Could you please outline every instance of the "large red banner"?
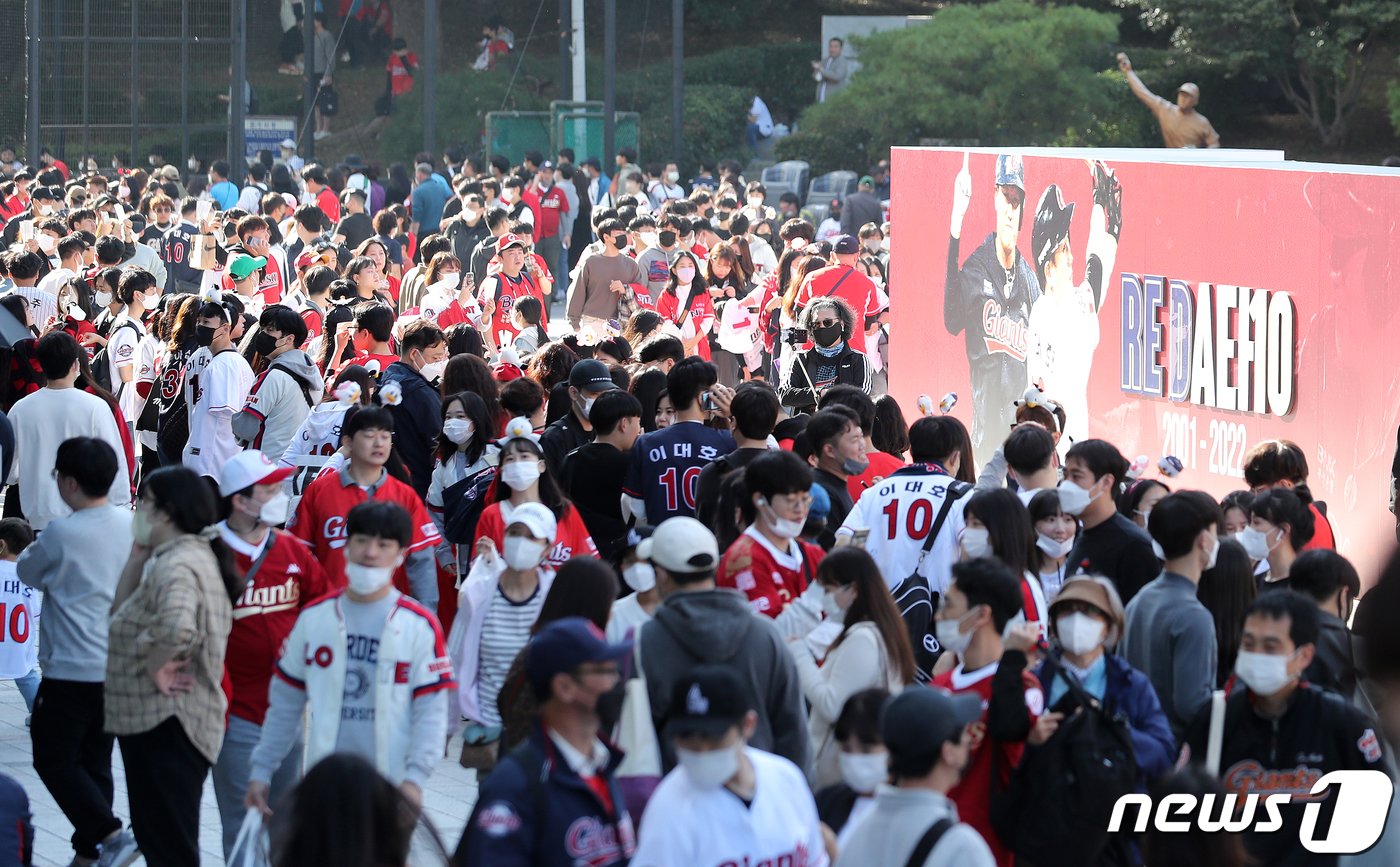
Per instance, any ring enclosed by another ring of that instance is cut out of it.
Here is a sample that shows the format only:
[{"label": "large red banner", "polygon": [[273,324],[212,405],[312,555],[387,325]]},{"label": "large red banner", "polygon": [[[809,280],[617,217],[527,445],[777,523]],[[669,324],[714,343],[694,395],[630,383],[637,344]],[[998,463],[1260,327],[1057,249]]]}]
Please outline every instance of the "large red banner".
[{"label": "large red banner", "polygon": [[1012,404],[1034,381],[1066,408],[1068,436],[1108,438],[1130,458],[1176,456],[1185,468],[1171,487],[1197,487],[1219,496],[1244,487],[1241,466],[1247,448],[1266,439],[1290,439],[1305,449],[1314,496],[1326,503],[1340,550],[1356,563],[1368,585],[1393,544],[1394,519],[1387,510],[1400,404],[1400,302],[1391,297],[1400,269],[1400,176],[1325,170],[1319,166],[1244,167],[1102,161],[1090,150],[1081,158],[896,148],[893,159],[891,391],[912,417],[919,394],[959,394],[953,413],[969,426],[980,465],[1006,436],[1014,412]]}]

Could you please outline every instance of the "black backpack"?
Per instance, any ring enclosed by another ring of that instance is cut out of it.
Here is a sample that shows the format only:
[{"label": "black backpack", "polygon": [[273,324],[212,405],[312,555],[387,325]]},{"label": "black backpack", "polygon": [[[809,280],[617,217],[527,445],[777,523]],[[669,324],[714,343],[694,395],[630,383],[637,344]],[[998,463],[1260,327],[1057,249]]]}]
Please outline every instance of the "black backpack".
[{"label": "black backpack", "polygon": [[[478,521],[487,504],[487,498],[496,474],[496,468],[488,467],[455,483],[443,491],[443,507],[444,539],[453,544],[470,546],[475,540]],[[466,558],[467,562],[475,555],[472,551]]]},{"label": "black backpack", "polygon": [[1004,792],[992,794],[991,815],[993,826],[1002,843],[1020,857],[1033,859],[1038,867],[1074,867],[1095,863],[1110,842],[1107,829],[1115,803],[1121,796],[1138,791],[1136,762],[1128,723],[1122,715],[1111,711],[1084,689],[1076,677],[1051,657],[1046,658],[1046,672],[1062,676],[1080,709],[1065,718],[1047,742],[1039,746],[1028,745]]},{"label": "black backpack", "polygon": [[912,573],[892,588],[891,592],[909,633],[916,663],[916,682],[927,683],[931,678],[931,673],[943,650],[937,639],[934,622],[939,603],[939,595],[931,590],[927,578],[918,573],[943,527],[954,503],[973,489],[973,485],[953,479],[948,485],[943,502],[925,539],[919,560]]},{"label": "black backpack", "polygon": [[[124,328],[131,328],[140,333],[139,325],[127,319],[111,332],[108,338],[108,343],[99,350],[93,358],[90,367],[94,382],[113,395],[117,394],[118,389],[113,387],[115,383],[120,383],[120,378],[115,376],[110,356],[111,343],[115,340],[117,332]],[[135,387],[134,377],[130,386]]]}]

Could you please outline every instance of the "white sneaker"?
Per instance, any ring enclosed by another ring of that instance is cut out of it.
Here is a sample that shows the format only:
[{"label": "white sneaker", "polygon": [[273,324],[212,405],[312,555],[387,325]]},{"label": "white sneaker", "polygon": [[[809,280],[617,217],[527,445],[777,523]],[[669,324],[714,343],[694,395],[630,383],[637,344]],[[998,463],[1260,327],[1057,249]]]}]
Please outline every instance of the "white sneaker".
[{"label": "white sneaker", "polygon": [[101,854],[97,863],[99,867],[127,867],[135,861],[139,855],[139,847],[130,829],[123,829],[101,845]]}]

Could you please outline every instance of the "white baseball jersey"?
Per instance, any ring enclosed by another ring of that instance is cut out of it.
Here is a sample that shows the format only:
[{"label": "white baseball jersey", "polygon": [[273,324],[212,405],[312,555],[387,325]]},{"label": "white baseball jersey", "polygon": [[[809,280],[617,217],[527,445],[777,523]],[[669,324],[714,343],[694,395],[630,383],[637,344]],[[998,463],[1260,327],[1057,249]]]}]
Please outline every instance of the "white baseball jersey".
[{"label": "white baseball jersey", "polygon": [[292,508],[293,512],[306,488],[328,464],[339,448],[341,439],[341,428],[348,406],[337,402],[319,404],[310,412],[297,431],[279,461],[279,465],[293,467],[297,470],[286,481],[287,493],[293,498]]},{"label": "white baseball jersey", "polygon": [[[123,313],[116,321],[110,334],[108,353],[113,390],[124,418],[129,423],[134,423],[144,402],[138,395],[137,386],[141,376],[141,345],[145,338],[145,330],[138,321]],[[121,370],[129,367],[131,376],[130,381],[122,382]]]},{"label": "white baseball jersey", "polygon": [[787,759],[748,747],[745,752],[755,769],[756,785],[753,803],[747,807],[735,794],[723,788],[701,789],[693,785],[682,766],[671,771],[656,788],[643,816],[639,835],[640,843],[631,863],[632,867],[710,867],[737,865],[785,864],[824,867],[830,863],[825,850],[814,799],[803,773]]},{"label": "white baseball jersey", "polygon": [[183,456],[184,465],[217,481],[226,462],[242,450],[233,434],[231,425],[233,416],[243,408],[254,379],[251,368],[238,352],[231,348],[212,356],[208,347],[203,347],[189,360],[185,384],[185,396],[189,410],[189,438]]},{"label": "white baseball jersey", "polygon": [[864,491],[836,534],[851,536],[863,530],[868,532],[864,546],[875,560],[891,589],[907,578],[918,568],[933,592],[943,594],[950,580],[951,567],[959,558],[958,537],[964,525],[964,508],[971,494],[970,490],[954,502],[921,567],[919,562],[927,537],[942,507],[951,477],[926,465],[915,465],[898,470]]},{"label": "white baseball jersey", "polygon": [[0,561],[0,679],[14,679],[22,677],[37,667],[37,642],[42,594],[21,582],[17,576],[15,562]]}]

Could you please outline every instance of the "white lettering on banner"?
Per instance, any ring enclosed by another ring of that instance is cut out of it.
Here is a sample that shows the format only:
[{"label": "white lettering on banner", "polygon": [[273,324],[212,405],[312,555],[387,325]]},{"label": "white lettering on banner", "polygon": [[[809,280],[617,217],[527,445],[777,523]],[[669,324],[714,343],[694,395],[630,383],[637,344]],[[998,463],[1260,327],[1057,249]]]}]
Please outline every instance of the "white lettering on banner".
[{"label": "white lettering on banner", "polygon": [[[1248,450],[1248,436],[1245,424],[1211,419],[1207,427],[1208,438],[1198,438],[1198,421],[1191,413],[1167,411],[1162,413],[1163,443],[1162,454],[1176,456],[1185,470],[1205,469],[1212,473],[1237,478],[1243,478],[1243,459]],[[1202,460],[1198,455],[1198,450],[1208,450],[1207,460]]]},{"label": "white lettering on banner", "polygon": [[1126,393],[1155,397],[1222,410],[1284,416],[1292,412],[1296,394],[1296,355],[1297,311],[1289,292],[1201,282],[1193,293],[1190,283],[1158,276],[1125,273],[1120,274],[1122,336],[1120,389]]},{"label": "white lettering on banner", "polygon": [[[1165,796],[1154,805],[1150,796],[1138,792],[1122,796],[1115,803],[1107,829],[1109,833],[1121,832],[1130,807],[1137,807],[1133,833],[1145,833],[1150,819],[1155,830],[1165,833],[1185,833],[1192,830],[1192,818],[1201,831],[1238,833],[1247,830],[1257,833],[1275,832],[1284,827],[1280,808],[1296,799],[1305,803],[1299,837],[1304,849],[1317,854],[1356,854],[1368,850],[1379,840],[1391,808],[1394,789],[1388,774],[1375,770],[1335,770],[1319,777],[1305,794],[1275,792],[1271,794],[1207,794],[1198,799],[1194,794],[1176,793]],[[1319,840],[1314,836],[1321,808],[1319,801],[1330,786],[1336,803],[1327,835]],[[1262,816],[1258,811],[1262,799]]]}]

